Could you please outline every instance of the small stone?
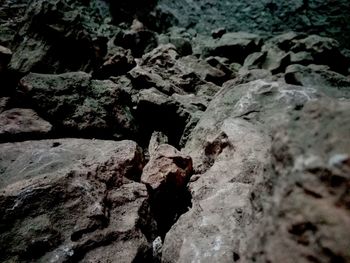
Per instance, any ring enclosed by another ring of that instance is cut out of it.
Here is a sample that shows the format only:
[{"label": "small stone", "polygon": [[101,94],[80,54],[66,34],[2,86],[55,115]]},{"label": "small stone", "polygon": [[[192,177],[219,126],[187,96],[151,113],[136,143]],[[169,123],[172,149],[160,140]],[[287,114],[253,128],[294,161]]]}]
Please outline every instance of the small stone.
[{"label": "small stone", "polygon": [[145,184],[149,186],[152,191],[155,191],[168,188],[173,189],[183,189],[186,185],[189,180],[192,173],[192,160],[190,156],[185,155],[172,146],[167,144],[161,144],[151,158],[148,164],[144,167],[143,173],[141,177],[141,181]]}]

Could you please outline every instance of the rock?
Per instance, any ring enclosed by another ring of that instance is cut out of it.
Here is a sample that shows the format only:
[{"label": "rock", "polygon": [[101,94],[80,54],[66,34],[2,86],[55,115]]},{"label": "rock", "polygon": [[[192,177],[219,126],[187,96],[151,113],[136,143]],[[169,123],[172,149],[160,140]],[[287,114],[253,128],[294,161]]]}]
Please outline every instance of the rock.
[{"label": "rock", "polygon": [[138,93],[136,102],[135,116],[142,131],[140,135],[140,140],[146,144],[146,148],[154,130],[164,133],[168,137],[170,144],[176,145],[179,143],[183,130],[190,116],[189,112],[184,110],[179,103],[163,93],[152,87],[151,89],[143,90]]},{"label": "rock", "polygon": [[0,239],[1,253],[0,257],[2,262],[19,261],[56,262],[76,261],[93,262],[131,262],[135,260],[147,260],[148,252],[152,253],[147,239],[153,240],[155,236],[147,236],[155,226],[148,216],[147,192],[145,186],[133,181],[139,178],[143,165],[141,152],[136,143],[129,141],[114,142],[110,141],[74,139],[62,139],[58,140],[28,141],[20,143],[3,143],[0,148],[1,170],[0,191],[1,230]]},{"label": "rock", "polygon": [[152,156],[156,153],[159,146],[163,144],[167,144],[168,143],[168,139],[166,135],[161,132],[156,131],[152,133],[148,148],[149,155]]},{"label": "rock", "polygon": [[313,63],[314,61],[314,60],[311,54],[305,51],[300,51],[302,52],[292,53],[290,55],[290,60],[291,64],[295,64],[308,65]]},{"label": "rock", "polygon": [[284,71],[289,64],[299,64],[307,66],[311,64],[324,65],[328,66],[332,70],[346,75],[349,65],[349,59],[340,51],[338,42],[333,39],[322,37],[315,35],[307,36],[290,32],[273,38],[268,40],[262,48],[263,52],[267,52],[267,56],[261,68],[263,68],[271,70],[273,74],[280,73]]},{"label": "rock", "polygon": [[145,167],[141,179],[142,182],[148,186],[149,186],[152,191],[159,191],[163,188],[168,190],[171,189],[180,189],[185,187],[187,183],[192,172],[192,161],[190,157],[182,154],[170,145],[164,144],[160,144],[154,152],[149,163]]},{"label": "rock", "polygon": [[313,59],[313,64],[327,65],[330,66],[331,70],[341,73],[347,73],[348,68],[350,64],[350,60],[343,55],[340,51],[338,42],[333,39],[319,36],[315,35],[312,35],[307,37],[296,42],[292,49],[296,51],[302,50],[306,50],[312,55]]},{"label": "rock", "polygon": [[157,88],[160,91],[166,94],[170,95],[174,93],[183,93],[183,91],[173,84],[170,80],[166,79],[163,78],[158,72],[154,72],[154,69],[150,68],[142,67],[138,67],[138,66],[134,68],[128,73],[128,75],[132,81],[134,86],[138,89],[145,89],[153,87]]},{"label": "rock", "polygon": [[131,114],[128,103],[130,99],[124,91],[111,81],[107,80],[106,81],[92,80],[91,75],[81,72],[73,72],[56,75],[51,75],[31,73],[21,79],[20,86],[21,91],[30,102],[38,113],[51,123],[60,133],[83,134],[87,136],[102,137],[114,137],[119,138],[126,135],[131,139],[137,132],[137,127]]},{"label": "rock", "polygon": [[226,32],[227,34],[227,30],[224,28],[218,28],[216,29],[211,32],[211,36],[215,39],[221,38]]},{"label": "rock", "polygon": [[201,77],[201,79],[212,82],[215,84],[220,85],[227,80],[230,76],[231,75],[228,75],[224,72],[219,69],[212,67],[208,62],[201,60],[200,60],[193,56],[187,56],[179,59],[178,62],[180,66],[181,67],[186,69],[187,68],[189,69],[188,74],[194,73]]},{"label": "rock", "polygon": [[116,48],[111,52],[112,53],[107,55],[107,57],[101,67],[96,70],[93,75],[94,78],[101,79],[106,79],[111,76],[117,76],[126,74],[131,69],[136,66],[136,63],[132,55],[130,50],[126,50],[122,48]]},{"label": "rock", "polygon": [[236,78],[227,82],[228,83],[242,84],[251,82],[252,81],[263,79],[265,80],[274,81],[276,80],[276,77],[272,75],[272,74],[269,70],[261,69],[254,69],[248,70],[244,68],[241,68],[238,73]]},{"label": "rock", "polygon": [[132,55],[139,58],[140,57],[144,54],[151,51],[152,50],[157,47],[157,40],[156,36],[154,32],[146,29],[142,29],[144,30],[132,31],[134,30],[122,31],[116,35],[114,42],[115,45],[120,46],[126,49],[130,49],[132,51]]},{"label": "rock", "polygon": [[269,208],[266,209],[264,220],[257,232],[258,234],[252,241],[258,249],[248,260],[258,257],[263,262],[294,262],[296,258],[301,262],[309,262],[313,260],[320,262],[327,262],[331,261],[346,262],[350,260],[348,231],[350,227],[349,206],[349,194],[348,189],[350,169],[350,150],[349,137],[350,133],[349,116],[350,105],[349,101],[340,102],[333,100],[326,99],[307,103],[301,111],[294,112],[291,119],[281,125],[273,136],[272,155],[272,161],[274,168],[274,174],[271,178],[272,193],[270,197]]},{"label": "rock", "polygon": [[[191,156],[194,164],[194,176],[189,185],[192,196],[192,208],[181,216],[166,235],[163,245],[162,262],[187,262],[191,261],[206,262],[231,262],[239,259],[243,262],[251,262],[257,259],[249,256],[256,247],[248,246],[249,242],[253,243],[260,232],[267,233],[260,225],[262,218],[269,218],[269,212],[265,212],[266,203],[271,192],[270,180],[273,176],[273,171],[271,163],[271,135],[278,126],[286,120],[293,120],[290,114],[295,113],[310,101],[315,100],[323,96],[318,90],[305,87],[287,85],[282,82],[272,82],[261,80],[238,85],[233,81],[227,82],[211,102],[199,122],[190,135],[183,152]],[[321,129],[328,122],[324,122],[321,126],[314,129]],[[302,124],[300,129],[307,127]],[[285,191],[283,196],[287,196]]]},{"label": "rock", "polygon": [[266,58],[263,64],[262,63],[262,68],[268,70],[274,75],[279,73],[283,73],[288,65],[290,64],[291,59],[290,54],[286,53],[283,51],[271,49],[267,52]]},{"label": "rock", "polygon": [[[103,23],[101,17],[101,9],[93,5],[89,6],[81,2],[68,3],[66,0],[53,0],[47,1],[40,0],[28,4],[24,14],[14,21],[18,28],[13,40],[11,47],[13,54],[9,67],[14,71],[23,74],[30,72],[51,73],[61,73],[69,71],[91,71],[101,63],[106,51],[106,36],[108,36],[116,29],[108,29],[106,33],[102,34],[97,33]],[[16,13],[12,19],[18,15]]]},{"label": "rock", "polygon": [[10,97],[0,97],[0,113],[1,113],[8,108],[8,107],[10,103],[10,99],[11,101]]},{"label": "rock", "polygon": [[143,1],[135,0],[123,1],[114,2],[110,2],[110,11],[113,17],[114,23],[126,22],[131,23],[136,17],[140,21],[146,25],[149,20],[150,14],[156,6],[157,2],[156,0],[149,0]]},{"label": "rock", "polygon": [[350,98],[350,78],[329,70],[329,68],[316,67],[311,65],[307,67],[300,65],[295,64],[287,67],[286,72],[284,76],[285,81],[291,84],[298,85],[307,86],[311,88],[316,88],[323,91],[325,93],[330,96],[340,98]]},{"label": "rock", "polygon": [[5,47],[0,45],[0,73],[1,73],[6,70],[7,66],[11,59],[12,55],[12,54],[11,50]]},{"label": "rock", "polygon": [[290,31],[303,32],[307,34],[321,34],[325,36],[329,36],[338,40],[345,46],[349,46],[349,34],[350,26],[343,22],[347,20],[350,7],[347,0],[338,0],[329,5],[329,2],[314,0],[310,0],[307,2],[300,0],[296,0],[292,2],[287,2],[264,0],[254,2],[230,1],[200,1],[196,0],[192,1],[182,0],[159,0],[158,4],[161,9],[166,10],[172,14],[178,21],[177,26],[183,27],[189,30],[195,30],[201,34],[210,35],[212,31],[220,28],[224,28],[229,32],[245,31],[246,32],[258,32],[269,37],[274,35],[278,32],[286,32]]},{"label": "rock", "polygon": [[228,58],[231,62],[236,62],[242,64],[245,58],[250,54],[259,50],[261,46],[261,40],[258,35],[240,32],[236,33],[227,33],[223,35],[220,39],[216,40],[208,41],[203,45],[203,49],[202,54],[204,57],[213,56],[217,56],[224,57]]},{"label": "rock", "polygon": [[151,156],[150,160],[145,167],[140,180],[146,185],[150,195],[150,200],[152,208],[161,236],[164,237],[165,234],[181,214],[187,210],[190,202],[186,186],[192,174],[192,161],[191,157],[183,154],[170,145],[166,144],[161,144]]},{"label": "rock", "polygon": [[192,50],[192,46],[189,40],[186,39],[182,37],[170,37],[169,39],[169,43],[173,44],[175,47],[180,56],[184,56],[191,55],[193,51]]},{"label": "rock", "polygon": [[249,69],[247,70],[262,68],[262,65],[266,59],[267,53],[268,52],[256,52],[249,55],[248,55],[244,61],[243,66],[244,69]]},{"label": "rock", "polygon": [[38,116],[33,110],[29,109],[23,109],[13,108],[15,109],[6,110],[0,114],[0,141],[24,139],[33,138],[41,138],[47,136],[50,132],[52,128],[52,125]]},{"label": "rock", "polygon": [[215,68],[225,73],[225,77],[228,79],[234,78],[234,74],[232,70],[230,68],[228,61],[225,61],[225,58],[217,57],[208,57],[205,61],[210,65]]}]

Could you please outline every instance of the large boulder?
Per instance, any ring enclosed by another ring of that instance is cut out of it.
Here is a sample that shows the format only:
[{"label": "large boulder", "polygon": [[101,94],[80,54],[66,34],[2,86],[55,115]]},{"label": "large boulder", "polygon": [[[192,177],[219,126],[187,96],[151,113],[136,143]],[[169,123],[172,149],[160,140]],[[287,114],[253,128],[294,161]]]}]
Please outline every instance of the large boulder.
[{"label": "large boulder", "polygon": [[[271,222],[282,227],[279,223],[276,211],[276,217],[270,217],[271,213],[267,208],[276,209],[272,204],[274,200],[271,196],[274,189],[278,190],[271,181],[276,176],[273,167],[279,165],[278,161],[272,165],[270,160],[274,157],[271,152],[272,142],[271,136],[280,124],[290,119],[291,126],[297,125],[299,133],[309,124],[297,122],[298,118],[293,116],[313,101],[325,96],[315,88],[288,85],[282,82],[274,82],[259,80],[237,86],[236,81],[228,81],[211,102],[197,125],[192,132],[183,151],[193,157],[194,167],[194,174],[189,185],[192,196],[192,208],[180,217],[167,234],[164,241],[162,258],[163,262],[187,262],[191,261],[208,262],[229,262],[241,260],[250,262],[258,260],[259,250],[264,242],[264,238],[258,239],[262,242],[258,246],[254,241],[260,232],[264,235],[269,236],[269,232],[260,225],[264,218]],[[338,125],[323,121],[315,129],[323,130],[327,128],[330,140],[343,149],[342,143],[332,140],[332,131]],[[277,240],[271,238],[271,244],[269,252],[272,256],[266,259],[274,262],[282,262],[282,257],[273,257],[273,242]],[[334,227],[339,231],[346,229],[343,224],[349,219],[348,215],[344,215],[344,221],[338,221]],[[337,255],[346,255],[346,240],[342,243],[342,247],[337,250],[331,249]],[[314,234],[310,231],[310,249],[316,254]],[[339,236],[333,237],[328,236],[329,242],[336,244],[343,237]],[[289,253],[288,246],[281,245],[280,255]],[[293,217],[293,208],[287,211],[286,218]],[[346,107],[339,107],[342,114],[346,114]],[[329,97],[330,101],[337,106],[337,100]],[[288,185],[291,189],[295,186],[292,179]],[[297,145],[306,143],[308,139],[298,141]],[[279,192],[287,199],[287,191]],[[319,138],[317,143],[322,144],[322,137],[320,133]],[[288,254],[290,262],[294,262],[292,255]],[[283,149],[288,149],[288,144],[284,144]],[[343,136],[348,137],[344,129]],[[326,149],[321,148],[320,155]],[[302,248],[294,248],[299,250],[302,254]],[[314,116],[319,116],[315,111]],[[273,237],[278,237],[279,233]]]},{"label": "large boulder", "polygon": [[91,75],[81,72],[74,72],[58,75],[51,75],[30,73],[20,80],[20,91],[24,94],[25,98],[43,117],[49,121],[61,132],[99,137],[114,137],[119,138],[126,135],[131,138],[136,134],[137,128],[128,105],[130,99],[124,91],[116,84],[108,80],[103,81],[97,80],[92,80]]},{"label": "large boulder", "polygon": [[150,218],[146,187],[138,182],[143,166],[142,154],[137,144],[131,141],[114,142],[110,141],[74,139],[60,139],[58,140],[28,141],[19,143],[3,143],[0,148],[0,210],[2,215],[0,221],[0,239],[1,253],[0,258],[2,262],[27,262],[31,261],[42,262],[132,262],[136,260],[146,261],[150,250],[148,239],[154,238],[152,232],[155,226]]},{"label": "large boulder", "polygon": [[251,246],[248,261],[271,262],[348,262],[350,258],[350,241],[349,237],[350,225],[350,198],[349,194],[350,168],[350,120],[349,116],[350,104],[349,100],[341,102],[330,99],[324,99],[307,103],[302,110],[293,112],[289,121],[283,122],[273,135],[272,156],[273,173],[270,179],[272,193],[265,205],[264,219],[255,232],[256,236],[250,240]]}]

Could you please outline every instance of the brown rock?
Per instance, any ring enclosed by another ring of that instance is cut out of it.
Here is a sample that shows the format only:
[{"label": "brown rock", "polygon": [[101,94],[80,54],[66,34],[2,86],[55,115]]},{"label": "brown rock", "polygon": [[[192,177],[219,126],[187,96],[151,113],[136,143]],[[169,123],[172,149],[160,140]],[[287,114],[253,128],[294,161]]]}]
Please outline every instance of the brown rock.
[{"label": "brown rock", "polygon": [[129,141],[114,142],[110,141],[72,139],[62,139],[58,140],[28,141],[20,143],[8,143],[0,145],[0,211],[2,215],[0,219],[0,244],[1,250],[0,261],[5,262],[31,261],[40,262],[65,262],[69,261],[96,262],[131,262],[137,259],[144,262],[148,254],[149,244],[147,240],[153,238],[154,225],[150,216],[147,201],[147,192],[145,186],[129,179],[139,179],[143,165],[141,152],[136,143]]},{"label": "brown rock", "polygon": [[136,64],[130,50],[126,50],[120,47],[116,48],[114,48],[107,56],[104,62],[101,67],[100,67],[93,73],[93,77],[99,79],[106,79],[111,76],[118,76],[126,73],[133,68]]},{"label": "brown rock", "polygon": [[142,174],[141,179],[142,182],[150,187],[153,191],[157,191],[162,187],[174,189],[181,189],[185,187],[187,183],[192,172],[192,161],[190,157],[183,154],[170,145],[164,144],[159,145],[159,146],[147,165],[145,167]]},{"label": "brown rock", "polygon": [[147,187],[150,197],[150,202],[153,214],[156,221],[159,233],[163,238],[170,228],[176,221],[180,215],[187,211],[189,206],[191,206],[191,200],[190,195],[187,189],[187,184],[192,173],[192,158],[183,154],[170,145],[166,144],[160,144],[155,153],[151,157],[149,162],[145,167],[141,176],[141,180]]},{"label": "brown rock", "polygon": [[51,131],[52,125],[38,116],[37,113],[30,109],[22,109],[16,108],[14,109],[6,110],[0,114],[0,140],[12,140],[21,138],[21,139],[25,138],[45,136]]},{"label": "brown rock", "polygon": [[[297,262],[307,262],[312,259],[322,262],[339,259],[341,263],[348,261],[348,252],[349,240],[346,236],[349,228],[347,176],[349,130],[348,111],[349,103],[346,98],[341,102],[334,98],[315,88],[287,85],[282,82],[274,82],[259,80],[239,85],[233,81],[228,81],[211,102],[195,128],[190,135],[183,152],[193,157],[195,175],[189,184],[192,197],[192,206],[171,228],[164,239],[162,258],[162,262],[231,262],[239,260],[243,262]],[[276,131],[280,131],[278,151],[271,152],[272,145],[271,136]],[[312,165],[315,159],[308,156],[316,156],[317,166],[298,170],[299,162]],[[329,173],[328,163],[338,164],[341,171],[333,170]],[[319,106],[310,106],[322,98],[328,99]],[[305,107],[308,118],[303,117],[304,113],[299,113]],[[282,129],[280,124],[286,122],[287,126]],[[273,167],[279,168],[276,176]],[[339,181],[332,181],[337,174]],[[340,130],[336,129],[344,124]],[[326,87],[330,90],[335,87]]]}]

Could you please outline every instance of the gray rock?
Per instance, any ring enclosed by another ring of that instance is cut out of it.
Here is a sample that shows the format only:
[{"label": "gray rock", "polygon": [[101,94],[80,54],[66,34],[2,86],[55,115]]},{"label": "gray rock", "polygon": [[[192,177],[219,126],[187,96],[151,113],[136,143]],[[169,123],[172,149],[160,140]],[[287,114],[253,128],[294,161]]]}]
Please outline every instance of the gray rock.
[{"label": "gray rock", "polygon": [[0,97],[0,113],[1,113],[8,108],[10,101],[10,97]]},{"label": "gray rock", "polygon": [[203,43],[202,52],[202,56],[206,57],[213,56],[217,56],[224,57],[228,58],[231,62],[236,62],[242,64],[244,60],[249,54],[260,50],[261,44],[261,40],[258,35],[241,32],[232,32],[224,34],[221,38],[216,40],[212,40],[208,39]]},{"label": "gray rock", "polygon": [[[13,51],[13,55],[9,67],[13,70],[22,74],[30,72],[51,73],[61,73],[69,71],[90,71],[100,64],[105,54],[106,48],[106,44],[105,37],[110,36],[114,30],[116,31],[115,27],[110,27],[102,33],[100,29],[104,24],[102,17],[103,10],[94,3],[87,5],[81,2],[74,2],[69,3],[64,0],[38,1],[19,4],[19,8],[20,12],[16,13],[18,5],[14,5],[12,0],[6,0],[8,7],[9,14],[12,25],[16,32],[10,47]],[[22,4],[27,8],[22,10]]]},{"label": "gray rock", "polygon": [[57,129],[61,132],[67,132],[78,133],[98,137],[100,136],[121,137],[127,134],[129,139],[137,133],[137,127],[131,114],[128,102],[130,99],[124,91],[111,81],[107,80],[106,81],[92,80],[90,75],[82,72],[75,72],[58,75],[51,75],[30,73],[20,80],[20,89],[28,100],[34,105],[36,111],[53,125]]},{"label": "gray rock", "polygon": [[178,21],[178,25],[185,28],[194,29],[200,33],[210,35],[212,30],[219,28],[224,28],[229,32],[242,31],[259,33],[270,36],[276,34],[289,31],[304,32],[311,34],[321,34],[325,36],[329,36],[341,41],[343,45],[349,46],[349,36],[350,26],[342,21],[347,21],[350,6],[347,0],[339,0],[330,4],[328,1],[310,0],[306,2],[301,0],[296,0],[292,2],[287,2],[264,0],[254,2],[248,1],[243,2],[241,1],[209,0],[205,1],[195,0],[191,1],[181,0],[160,0],[159,3],[160,8],[170,11]]},{"label": "gray rock", "polygon": [[329,68],[326,68],[315,65],[304,66],[296,64],[288,66],[284,75],[284,78],[287,83],[298,85],[306,86],[319,89],[330,96],[341,98],[350,98],[350,78],[333,71],[329,70]]},{"label": "gray rock", "polygon": [[161,132],[156,131],[152,133],[148,148],[149,155],[152,156],[155,154],[160,145],[169,143],[168,142],[168,139],[166,135]]}]

